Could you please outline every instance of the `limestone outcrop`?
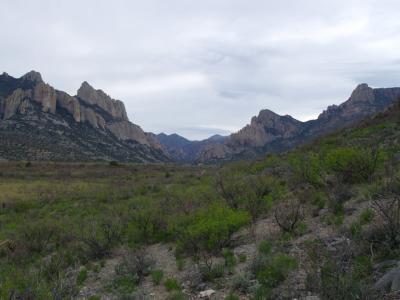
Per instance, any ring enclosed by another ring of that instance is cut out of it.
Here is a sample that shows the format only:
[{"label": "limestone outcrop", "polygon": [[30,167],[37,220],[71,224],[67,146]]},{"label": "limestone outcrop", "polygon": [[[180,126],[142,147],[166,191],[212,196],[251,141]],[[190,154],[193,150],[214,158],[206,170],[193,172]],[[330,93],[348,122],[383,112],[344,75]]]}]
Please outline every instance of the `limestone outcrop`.
[{"label": "limestone outcrop", "polygon": [[101,90],[97,90],[95,89],[85,81],[82,84],[78,91],[77,96],[79,98],[86,103],[90,105],[95,105],[99,107],[109,114],[115,119],[119,119],[129,121],[123,102],[113,99]]},{"label": "limestone outcrop", "polygon": [[118,139],[122,141],[128,141],[144,145],[162,151],[162,147],[158,140],[151,135],[146,133],[137,125],[130,122],[128,118],[123,102],[113,99],[101,90],[96,90],[86,82],[83,82],[77,93],[77,96],[72,96],[62,91],[55,90],[53,87],[43,81],[40,73],[32,71],[19,78],[14,78],[6,73],[0,75],[0,92],[0,120],[6,120],[11,118],[17,114],[26,114],[37,110],[54,115],[66,113],[70,115],[75,122],[88,124],[96,129],[111,133]]}]

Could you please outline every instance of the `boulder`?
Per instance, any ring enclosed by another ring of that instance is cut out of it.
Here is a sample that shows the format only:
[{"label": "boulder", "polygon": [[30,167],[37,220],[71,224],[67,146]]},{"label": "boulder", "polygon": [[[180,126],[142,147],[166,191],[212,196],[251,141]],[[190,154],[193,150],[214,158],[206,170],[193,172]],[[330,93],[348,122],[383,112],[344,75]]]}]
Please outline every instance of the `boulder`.
[{"label": "boulder", "polygon": [[375,289],[394,292],[395,291],[400,291],[400,265],[398,265],[398,266],[385,273],[374,285]]},{"label": "boulder", "polygon": [[212,296],[212,295],[216,293],[214,290],[210,289],[208,290],[206,290],[199,293],[199,297],[202,298],[208,298]]}]

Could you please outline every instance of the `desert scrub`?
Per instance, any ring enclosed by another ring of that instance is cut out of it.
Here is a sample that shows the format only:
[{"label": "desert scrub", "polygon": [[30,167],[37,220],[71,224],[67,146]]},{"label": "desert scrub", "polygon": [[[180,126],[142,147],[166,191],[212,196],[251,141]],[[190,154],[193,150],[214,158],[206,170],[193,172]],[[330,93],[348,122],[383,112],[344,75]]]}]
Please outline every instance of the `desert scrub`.
[{"label": "desert scrub", "polygon": [[241,253],[238,255],[238,259],[240,263],[246,262],[247,260],[247,255],[245,253]]},{"label": "desert scrub", "polygon": [[84,268],[86,267],[82,268],[79,272],[77,276],[76,282],[78,286],[82,286],[86,280],[88,275],[88,272],[86,268]]},{"label": "desert scrub", "polygon": [[217,253],[221,251],[224,246],[227,246],[231,235],[240,228],[248,223],[250,219],[248,213],[241,211],[236,211],[223,205],[217,204],[213,204],[210,208],[200,211],[188,219],[186,226],[176,228],[179,234],[178,241],[178,247],[183,250],[194,255],[200,255],[203,253]]},{"label": "desert scrub", "polygon": [[224,259],[225,268],[226,267],[231,271],[229,272],[233,272],[233,270],[237,263],[237,260],[232,250],[226,248],[222,250],[222,255]]},{"label": "desert scrub", "polygon": [[367,224],[371,222],[374,216],[374,211],[370,208],[366,208],[368,209],[363,210],[361,214],[360,213],[359,221],[361,225]]},{"label": "desert scrub", "polygon": [[181,286],[177,279],[173,278],[167,278],[164,283],[164,285],[167,291],[171,292],[172,291],[179,291],[181,290]]},{"label": "desert scrub", "polygon": [[277,252],[277,253],[274,252],[270,243],[268,242],[262,242],[259,247],[259,252],[257,256],[252,263],[251,268],[252,272],[255,276],[258,281],[265,289],[269,290],[275,287],[281,283],[287,276],[291,270],[297,268],[297,263],[296,259],[284,253]]},{"label": "desert scrub", "polygon": [[216,279],[221,278],[224,276],[225,272],[225,268],[224,264],[219,264],[221,263],[213,265],[208,265],[202,264],[200,267],[200,272],[204,281],[210,282],[214,282]]},{"label": "desert scrub", "polygon": [[176,265],[179,271],[182,271],[184,269],[185,265],[185,260],[182,258],[176,258]]},{"label": "desert scrub", "polygon": [[165,273],[161,270],[157,269],[152,271],[151,270],[151,274],[152,280],[155,285],[159,285],[161,282],[163,278],[164,274]]}]

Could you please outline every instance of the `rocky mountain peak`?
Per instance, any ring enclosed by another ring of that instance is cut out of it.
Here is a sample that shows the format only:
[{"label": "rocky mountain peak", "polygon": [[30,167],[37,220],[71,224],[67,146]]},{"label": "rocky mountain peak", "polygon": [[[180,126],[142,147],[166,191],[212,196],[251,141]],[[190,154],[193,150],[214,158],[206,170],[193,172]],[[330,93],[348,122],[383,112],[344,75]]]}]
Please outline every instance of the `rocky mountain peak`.
[{"label": "rocky mountain peak", "polygon": [[43,82],[42,77],[40,73],[33,70],[20,77],[22,78],[22,79],[36,83],[38,83]]},{"label": "rocky mountain peak", "polygon": [[112,99],[111,97],[101,90],[97,90],[91,86],[88,82],[84,81],[79,89],[77,93],[77,97],[81,99],[84,102],[90,105],[97,105],[105,111],[114,118],[117,119],[124,120],[128,121],[127,113],[126,112],[125,107],[122,101]]},{"label": "rocky mountain peak", "polygon": [[272,120],[279,118],[280,116],[273,112],[273,111],[266,109],[264,109],[259,112],[258,116],[253,117],[251,120],[251,122],[252,124],[257,123],[267,123]]},{"label": "rocky mountain peak", "polygon": [[354,91],[353,91],[349,100],[355,102],[368,102],[372,103],[375,99],[374,90],[365,83],[361,83],[363,84],[359,84]]}]

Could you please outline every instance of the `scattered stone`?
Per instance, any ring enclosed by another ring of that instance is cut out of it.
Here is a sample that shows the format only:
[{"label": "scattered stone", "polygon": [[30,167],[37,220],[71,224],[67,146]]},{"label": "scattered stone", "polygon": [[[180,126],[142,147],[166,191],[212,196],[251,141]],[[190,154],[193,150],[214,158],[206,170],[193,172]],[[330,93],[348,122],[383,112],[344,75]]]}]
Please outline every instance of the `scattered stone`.
[{"label": "scattered stone", "polygon": [[384,275],[376,282],[374,286],[376,290],[392,291],[392,292],[400,290],[400,267],[397,267],[389,271]]},{"label": "scattered stone", "polygon": [[208,298],[217,292],[213,291],[215,290],[210,289],[208,290],[206,290],[199,293],[199,297],[202,298]]}]

